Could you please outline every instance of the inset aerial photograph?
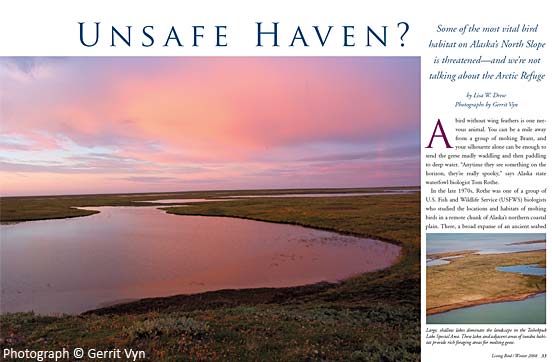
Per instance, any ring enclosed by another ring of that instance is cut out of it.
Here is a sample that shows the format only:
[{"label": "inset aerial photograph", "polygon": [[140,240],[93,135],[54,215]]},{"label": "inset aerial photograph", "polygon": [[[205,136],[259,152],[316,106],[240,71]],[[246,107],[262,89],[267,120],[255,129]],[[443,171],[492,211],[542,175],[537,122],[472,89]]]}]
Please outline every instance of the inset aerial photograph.
[{"label": "inset aerial photograph", "polygon": [[430,324],[546,324],[546,245],[545,234],[447,234],[435,233],[427,235],[426,282],[426,322]]}]

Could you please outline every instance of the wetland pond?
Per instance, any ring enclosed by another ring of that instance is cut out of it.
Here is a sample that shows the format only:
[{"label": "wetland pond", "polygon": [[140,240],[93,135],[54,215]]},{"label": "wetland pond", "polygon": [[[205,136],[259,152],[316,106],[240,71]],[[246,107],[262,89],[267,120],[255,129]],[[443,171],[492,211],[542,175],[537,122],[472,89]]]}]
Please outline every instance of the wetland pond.
[{"label": "wetland pond", "polygon": [[546,293],[542,293],[520,301],[503,302],[486,304],[452,310],[447,312],[428,315],[426,320],[428,324],[542,324],[546,323]]},{"label": "wetland pond", "polygon": [[0,282],[1,287],[0,312],[5,313],[32,310],[40,314],[77,313],[117,303],[149,297],[158,297],[233,288],[278,287],[302,285],[323,281],[338,281],[357,274],[386,268],[399,260],[400,247],[388,243],[297,226],[223,217],[185,216],[167,214],[153,206],[137,207],[102,207],[88,208],[101,212],[90,216],[67,219],[35,221],[1,225]]}]

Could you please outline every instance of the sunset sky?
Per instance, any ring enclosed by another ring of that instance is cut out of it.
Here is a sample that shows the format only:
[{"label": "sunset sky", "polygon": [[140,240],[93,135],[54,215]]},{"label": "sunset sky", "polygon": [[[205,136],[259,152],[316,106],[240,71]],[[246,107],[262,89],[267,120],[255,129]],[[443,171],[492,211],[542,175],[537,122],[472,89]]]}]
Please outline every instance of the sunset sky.
[{"label": "sunset sky", "polygon": [[5,195],[27,195],[269,188],[341,187],[419,185],[420,62],[418,57],[315,57],[262,57],[96,58],[0,58],[0,194]]}]

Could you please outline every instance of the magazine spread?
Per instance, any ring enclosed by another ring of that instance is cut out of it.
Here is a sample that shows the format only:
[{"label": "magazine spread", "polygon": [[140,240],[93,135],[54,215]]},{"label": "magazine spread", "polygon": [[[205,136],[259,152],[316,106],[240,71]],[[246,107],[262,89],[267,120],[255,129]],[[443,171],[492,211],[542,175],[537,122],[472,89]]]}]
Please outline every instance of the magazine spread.
[{"label": "magazine spread", "polygon": [[204,3],[127,1],[25,1],[0,4],[0,350],[2,361],[434,361],[552,360],[549,302],[546,297],[550,198],[550,21],[544,1],[443,3],[295,2],[213,1]]}]

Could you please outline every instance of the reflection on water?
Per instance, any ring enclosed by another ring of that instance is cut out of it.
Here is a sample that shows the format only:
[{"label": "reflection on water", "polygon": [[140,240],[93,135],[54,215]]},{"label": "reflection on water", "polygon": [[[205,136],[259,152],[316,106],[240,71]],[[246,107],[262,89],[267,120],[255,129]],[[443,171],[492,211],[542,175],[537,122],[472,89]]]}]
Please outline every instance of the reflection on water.
[{"label": "reflection on water", "polygon": [[426,261],[426,266],[428,267],[441,265],[445,265],[450,263],[451,262],[443,259],[433,259],[435,260],[430,260]]},{"label": "reflection on water", "polygon": [[528,275],[537,275],[542,276],[546,275],[546,268],[542,267],[539,267],[539,264],[528,264],[524,265],[520,265],[503,267],[497,267],[496,269],[500,271],[507,272],[518,273]]},{"label": "reflection on water", "polygon": [[428,267],[442,265],[450,264],[450,259],[462,258],[465,255],[455,255],[453,256],[448,256],[444,258],[440,259],[427,259],[426,262],[426,266]]},{"label": "reflection on water", "polygon": [[1,238],[0,272],[1,292],[0,305],[2,313],[33,310],[40,313],[77,313],[116,301],[197,292],[227,288],[272,287],[298,285],[322,281],[335,281],[355,274],[384,268],[395,262],[401,252],[398,246],[373,240],[348,236],[296,226],[220,217],[180,216],[167,214],[153,207],[100,207],[100,214],[72,219],[38,221],[0,226]]},{"label": "reflection on water", "polygon": [[521,301],[494,303],[459,309],[427,316],[426,320],[428,324],[546,324],[546,292]]}]

